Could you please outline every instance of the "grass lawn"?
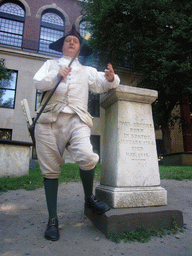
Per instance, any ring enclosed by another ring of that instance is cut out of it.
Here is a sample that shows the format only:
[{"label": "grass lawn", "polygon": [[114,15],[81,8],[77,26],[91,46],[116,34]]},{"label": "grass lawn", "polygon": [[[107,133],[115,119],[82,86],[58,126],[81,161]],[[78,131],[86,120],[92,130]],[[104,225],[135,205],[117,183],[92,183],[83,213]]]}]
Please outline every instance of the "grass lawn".
[{"label": "grass lawn", "polygon": [[192,180],[192,167],[190,166],[160,166],[160,175],[161,179],[168,179],[181,180],[179,181],[186,179]]},{"label": "grass lawn", "polygon": [[[0,192],[11,190],[20,189],[32,190],[43,186],[43,177],[40,170],[39,165],[37,164],[35,169],[29,168],[29,174],[24,176],[16,177],[6,177],[0,178]],[[79,168],[77,164],[73,164],[69,163],[68,164],[64,164],[61,169],[61,173],[59,179],[59,183],[66,182],[75,182],[80,181],[79,170]],[[100,178],[101,169],[101,165],[99,163],[95,171],[95,180],[99,180]]]},{"label": "grass lawn", "polygon": [[[0,192],[5,191],[18,189],[22,189],[31,190],[42,187],[43,185],[43,178],[38,164],[37,164],[35,169],[30,168],[29,170],[29,174],[25,176],[15,177],[8,177],[0,178]],[[171,179],[180,180],[187,179],[191,180],[192,178],[192,167],[186,166],[160,166],[160,175],[161,179]],[[59,183],[66,182],[75,182],[80,181],[79,170],[79,169],[77,164],[67,163],[62,166],[61,170],[61,174],[59,178]],[[95,180],[100,180],[101,170],[101,164],[98,164],[95,173]]]}]

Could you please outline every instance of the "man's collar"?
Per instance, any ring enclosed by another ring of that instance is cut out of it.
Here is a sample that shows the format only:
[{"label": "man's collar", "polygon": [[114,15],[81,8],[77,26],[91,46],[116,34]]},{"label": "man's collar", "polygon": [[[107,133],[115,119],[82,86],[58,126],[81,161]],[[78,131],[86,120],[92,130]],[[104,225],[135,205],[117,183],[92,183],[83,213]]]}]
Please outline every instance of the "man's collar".
[{"label": "man's collar", "polygon": [[[58,61],[60,65],[66,65],[67,66],[70,62],[72,58],[72,57],[67,56],[63,56],[58,60],[60,61]],[[78,58],[74,58],[76,59],[74,60],[72,65],[75,64],[77,65],[80,64]]]}]

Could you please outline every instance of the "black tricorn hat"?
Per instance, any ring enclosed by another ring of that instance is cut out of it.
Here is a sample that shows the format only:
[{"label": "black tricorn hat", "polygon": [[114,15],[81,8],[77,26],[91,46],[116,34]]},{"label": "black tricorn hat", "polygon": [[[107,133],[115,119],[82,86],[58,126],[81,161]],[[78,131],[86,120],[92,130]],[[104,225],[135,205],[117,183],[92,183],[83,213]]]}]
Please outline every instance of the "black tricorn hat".
[{"label": "black tricorn hat", "polygon": [[51,49],[60,52],[62,52],[62,49],[65,38],[70,35],[76,36],[79,40],[80,41],[81,49],[79,55],[80,56],[88,56],[92,54],[93,53],[93,49],[92,48],[88,43],[80,34],[80,33],[76,31],[75,26],[76,25],[73,25],[71,31],[70,30],[67,34],[56,41],[50,44],[49,47]]}]

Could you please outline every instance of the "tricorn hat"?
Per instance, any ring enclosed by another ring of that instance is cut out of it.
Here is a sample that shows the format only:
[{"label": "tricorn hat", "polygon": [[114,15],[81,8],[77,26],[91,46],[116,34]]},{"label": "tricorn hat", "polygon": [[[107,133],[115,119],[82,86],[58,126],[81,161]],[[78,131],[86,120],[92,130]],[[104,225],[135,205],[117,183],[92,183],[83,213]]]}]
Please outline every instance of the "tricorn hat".
[{"label": "tricorn hat", "polygon": [[[76,25],[73,25],[71,31],[70,30],[67,34],[56,41],[50,44],[49,47],[51,49],[60,52],[62,52],[63,44],[66,37],[70,35],[76,36],[79,40],[80,41],[80,45],[82,45],[79,55],[80,56],[88,56],[92,54],[93,53],[93,49],[92,48],[85,39],[81,36],[79,32],[76,31],[75,26]],[[83,42],[83,46],[82,44]]]}]

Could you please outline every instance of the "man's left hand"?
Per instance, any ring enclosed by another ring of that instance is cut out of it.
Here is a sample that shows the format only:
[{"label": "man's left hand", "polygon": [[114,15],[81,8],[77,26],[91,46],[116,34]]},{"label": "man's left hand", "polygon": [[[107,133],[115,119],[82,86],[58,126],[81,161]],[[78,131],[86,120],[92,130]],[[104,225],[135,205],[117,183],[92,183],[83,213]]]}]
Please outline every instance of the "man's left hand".
[{"label": "man's left hand", "polygon": [[113,82],[114,80],[114,72],[113,68],[111,64],[108,64],[107,67],[107,69],[105,69],[105,77],[109,82]]}]

